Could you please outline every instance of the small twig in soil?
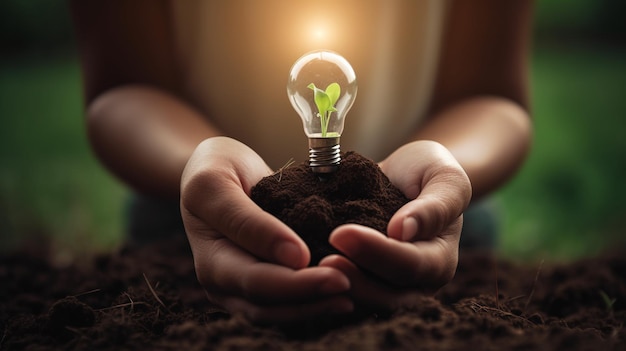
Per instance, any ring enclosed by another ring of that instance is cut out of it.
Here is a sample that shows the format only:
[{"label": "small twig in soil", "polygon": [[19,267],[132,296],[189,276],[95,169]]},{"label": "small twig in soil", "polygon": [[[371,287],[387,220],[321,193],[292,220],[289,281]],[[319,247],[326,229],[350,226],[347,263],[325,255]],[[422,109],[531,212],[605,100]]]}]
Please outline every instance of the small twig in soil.
[{"label": "small twig in soil", "polygon": [[101,291],[101,289],[97,288],[95,289],[94,289],[84,292],[75,295],[71,295],[67,297],[78,297],[94,293]]},{"label": "small twig in soil", "polygon": [[277,175],[278,174],[279,176],[277,181],[280,182],[282,179],[282,175],[284,170],[288,168],[296,162],[292,159],[294,158],[290,158],[286,163],[286,164],[279,168],[273,175]]},{"label": "small twig in soil", "polygon": [[137,302],[131,301],[131,302],[112,306],[98,309],[93,310],[96,311],[103,311],[131,306],[131,310],[136,305],[144,305],[149,306],[151,305],[145,302]]},{"label": "small twig in soil", "polygon": [[79,336],[88,340],[91,340],[91,338],[84,333],[84,332],[77,328],[69,326],[65,326],[64,328],[69,331]]},{"label": "small twig in soil", "polygon": [[527,295],[517,295],[519,296],[515,296],[508,299],[507,302],[509,303],[516,300],[520,299],[526,296]]},{"label": "small twig in soil", "polygon": [[542,260],[539,266],[533,282],[532,288],[527,300],[525,304],[523,309],[522,314],[525,314],[528,306],[530,303],[534,294],[537,283],[545,260],[542,259]]},{"label": "small twig in soil", "polygon": [[0,340],[0,349],[2,349],[2,345],[4,344],[4,341],[7,335],[7,328],[9,328],[5,325],[4,331],[1,339]]},{"label": "small twig in soil", "polygon": [[530,325],[535,325],[535,323],[531,321],[524,317],[508,312],[505,311],[499,308],[495,308],[481,305],[475,302],[472,302],[472,309],[476,312],[480,310],[494,313],[499,314],[503,316],[514,317],[512,318],[518,319],[527,323]]},{"label": "small twig in soil", "polygon": [[145,280],[147,284],[150,291],[157,301],[163,307],[169,312],[169,310],[168,308],[159,297],[156,292],[151,285],[145,273],[142,273]]},{"label": "small twig in soil", "polygon": [[495,303],[497,308],[500,308],[499,299],[499,290],[498,273],[498,269],[497,258],[494,258],[494,263],[495,283]]},{"label": "small twig in soil", "polygon": [[124,292],[124,294],[129,300],[131,304],[130,307],[131,305],[131,311],[134,311],[134,301],[130,295],[126,292]]}]

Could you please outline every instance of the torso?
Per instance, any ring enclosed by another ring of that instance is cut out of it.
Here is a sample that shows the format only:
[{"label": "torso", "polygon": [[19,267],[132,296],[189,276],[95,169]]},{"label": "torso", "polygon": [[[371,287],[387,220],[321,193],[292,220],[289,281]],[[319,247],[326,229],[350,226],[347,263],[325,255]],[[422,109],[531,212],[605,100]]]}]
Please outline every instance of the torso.
[{"label": "torso", "polygon": [[271,167],[278,168],[292,158],[297,161],[305,160],[308,154],[307,143],[300,119],[289,103],[286,92],[287,77],[292,64],[304,53],[318,49],[328,49],[340,53],[351,63],[356,73],[359,89],[355,103],[347,116],[341,140],[341,150],[354,150],[377,161],[402,144],[424,117],[433,88],[446,0],[406,0],[292,1],[268,0],[192,1],[172,1],[178,48],[178,59],[182,70],[183,88],[192,101],[224,133],[249,145],[265,159]]}]

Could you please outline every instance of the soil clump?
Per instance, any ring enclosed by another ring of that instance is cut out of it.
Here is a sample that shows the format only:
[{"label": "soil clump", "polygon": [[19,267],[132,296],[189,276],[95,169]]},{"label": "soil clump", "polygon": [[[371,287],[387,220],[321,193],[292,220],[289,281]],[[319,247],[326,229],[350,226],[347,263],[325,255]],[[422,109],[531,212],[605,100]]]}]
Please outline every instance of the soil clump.
[{"label": "soil clump", "polygon": [[403,205],[409,201],[399,189],[395,187],[374,162],[354,152],[348,152],[342,155],[342,160],[336,172],[322,177],[315,174],[306,163],[283,169],[271,176],[263,178],[251,191],[251,197],[259,206],[285,223],[303,239],[311,251],[311,265],[316,265],[320,259],[332,253],[339,253],[327,241],[333,229],[343,224],[354,223],[367,226],[386,234],[388,223],[394,213]]}]

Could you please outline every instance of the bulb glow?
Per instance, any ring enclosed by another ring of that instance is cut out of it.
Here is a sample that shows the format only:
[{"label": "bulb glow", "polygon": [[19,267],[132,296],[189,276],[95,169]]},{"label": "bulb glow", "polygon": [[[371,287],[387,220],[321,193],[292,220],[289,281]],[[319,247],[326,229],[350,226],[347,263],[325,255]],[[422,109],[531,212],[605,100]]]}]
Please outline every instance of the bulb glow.
[{"label": "bulb glow", "polygon": [[318,40],[322,40],[322,39],[326,38],[326,31],[322,28],[314,28],[312,32],[313,37]]},{"label": "bulb glow", "polygon": [[344,128],[344,122],[347,113],[352,106],[356,97],[357,91],[356,75],[347,60],[340,55],[332,51],[318,50],[304,55],[295,62],[291,69],[287,85],[287,92],[291,103],[295,110],[302,119],[304,131],[309,139],[309,160],[313,171],[319,173],[330,173],[335,171],[340,162],[340,155],[339,140]]}]

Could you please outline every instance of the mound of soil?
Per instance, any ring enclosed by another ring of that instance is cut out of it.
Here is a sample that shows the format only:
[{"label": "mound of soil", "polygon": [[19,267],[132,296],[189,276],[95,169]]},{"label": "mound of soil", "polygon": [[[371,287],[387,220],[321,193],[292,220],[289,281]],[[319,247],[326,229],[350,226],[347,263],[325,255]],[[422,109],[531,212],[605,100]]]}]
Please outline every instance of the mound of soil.
[{"label": "mound of soil", "polygon": [[311,251],[311,264],[315,265],[324,257],[332,253],[339,253],[328,242],[328,238],[333,229],[342,224],[353,223],[368,226],[386,234],[387,224],[395,212],[403,205],[409,201],[400,190],[396,188],[374,162],[354,152],[348,152],[342,155],[342,160],[336,172],[320,177],[311,171],[306,163],[284,169],[273,175],[264,178],[251,190],[251,197],[259,206],[285,223],[303,239]]},{"label": "mound of soil", "polygon": [[[57,268],[39,255],[18,252],[0,257],[0,350],[257,350],[576,350],[626,350],[626,255],[608,255],[582,260],[566,265],[519,265],[484,252],[462,251],[456,278],[434,296],[418,296],[409,305],[392,313],[317,320],[285,326],[261,326],[251,324],[240,316],[229,314],[210,304],[196,280],[191,253],[185,238],[181,236],[143,247],[126,247],[114,253],[99,256],[86,263]],[[312,233],[325,233],[346,219],[341,217],[350,213],[354,222],[371,225],[383,232],[390,215],[406,201],[374,165],[352,154],[345,154],[343,165],[356,164],[356,169],[341,166],[338,172],[322,182],[302,167],[288,168],[264,180],[267,184],[254,190],[260,199],[274,197],[283,201],[279,206],[272,200],[262,205],[278,216],[292,217],[305,224],[290,223],[313,246],[326,241],[312,237]],[[295,194],[289,191],[287,184],[308,190]],[[385,199],[380,201],[368,196],[368,190],[376,192]],[[327,247],[316,254],[318,258],[332,248]],[[301,176],[308,177],[304,182],[294,180]],[[373,170],[375,175],[363,176]],[[308,182],[316,186],[302,186]]]}]

